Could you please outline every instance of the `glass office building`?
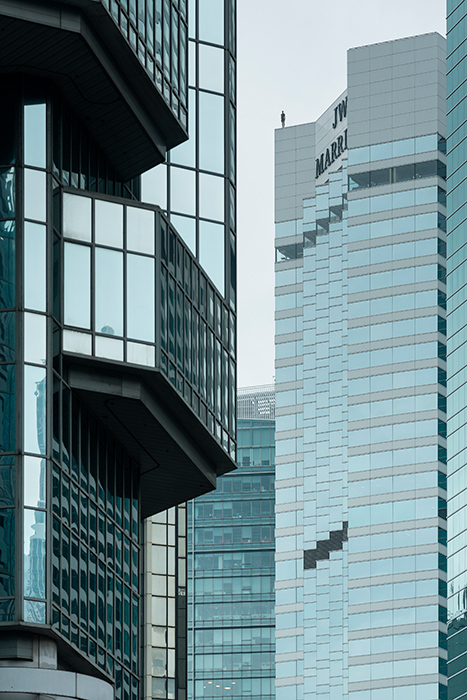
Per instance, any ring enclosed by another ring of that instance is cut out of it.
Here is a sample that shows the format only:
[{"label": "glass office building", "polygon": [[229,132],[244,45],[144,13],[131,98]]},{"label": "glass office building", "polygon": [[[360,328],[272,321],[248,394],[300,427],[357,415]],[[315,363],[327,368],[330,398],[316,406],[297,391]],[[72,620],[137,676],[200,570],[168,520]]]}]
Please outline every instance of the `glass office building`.
[{"label": "glass office building", "polygon": [[[2,89],[6,101],[0,120],[0,346],[1,350],[0,537],[0,696],[133,700],[186,700],[186,510],[185,501],[215,488],[217,476],[234,469],[236,452],[235,277],[235,126],[235,2],[192,3],[190,16],[185,2],[177,0],[110,0],[15,3],[0,1]],[[203,101],[210,87],[189,81],[188,68],[201,76],[197,61],[205,42],[212,42],[211,69],[227,77],[213,88],[217,109],[206,117],[225,148],[216,176],[225,193],[214,217],[202,207],[201,184],[192,217],[195,239],[190,243],[171,203],[185,194],[184,183],[164,164],[169,150],[193,148],[196,155],[189,173],[194,183],[212,177],[204,172]],[[160,202],[153,176],[141,186],[140,175],[158,168],[168,177],[169,204]]]},{"label": "glass office building", "polygon": [[464,154],[467,134],[465,120],[466,91],[463,73],[467,65],[467,2],[451,1],[448,4],[447,37],[447,184],[448,234],[447,238],[448,256],[448,400],[449,413],[448,428],[448,491],[449,495],[448,544],[448,651],[449,699],[454,700],[467,697],[467,569],[465,557],[466,535],[466,481],[467,459],[465,433],[466,429],[465,364],[466,339],[465,335],[466,227],[465,219],[466,207],[465,185],[466,159]]},{"label": "glass office building", "polygon": [[276,700],[443,700],[447,699],[446,652],[446,271],[445,40],[436,33],[349,50],[348,57],[348,88],[315,123],[277,130],[276,141]]},{"label": "glass office building", "polygon": [[218,698],[225,700],[273,700],[274,692],[274,387],[266,386],[238,390],[238,471],[219,480],[217,491],[188,503],[188,600],[189,698],[195,700]]}]

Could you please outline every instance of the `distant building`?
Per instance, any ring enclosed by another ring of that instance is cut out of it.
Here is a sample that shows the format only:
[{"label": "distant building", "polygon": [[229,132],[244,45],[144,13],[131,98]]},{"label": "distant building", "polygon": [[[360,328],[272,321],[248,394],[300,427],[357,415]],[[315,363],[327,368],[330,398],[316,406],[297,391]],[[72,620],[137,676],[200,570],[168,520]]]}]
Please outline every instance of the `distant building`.
[{"label": "distant building", "polygon": [[274,409],[274,386],[240,389],[238,393],[238,470],[231,476],[226,476],[219,480],[217,490],[188,504],[188,527],[189,699],[214,698],[225,700],[274,700]]},{"label": "distant building", "polygon": [[446,275],[445,40],[436,33],[352,49],[348,53],[348,88],[315,123],[276,130],[276,700],[447,700],[446,655]]},{"label": "distant building", "polygon": [[449,410],[448,431],[448,491],[449,495],[448,542],[448,598],[449,700],[457,700],[467,696],[467,598],[466,525],[467,503],[465,490],[467,465],[466,439],[467,399],[464,376],[465,368],[466,339],[465,335],[466,309],[465,283],[466,279],[467,253],[465,244],[467,237],[466,225],[467,199],[465,185],[466,139],[465,116],[467,92],[462,72],[467,69],[466,30],[467,1],[454,2],[448,1],[447,34],[447,187],[448,237],[448,406]]}]

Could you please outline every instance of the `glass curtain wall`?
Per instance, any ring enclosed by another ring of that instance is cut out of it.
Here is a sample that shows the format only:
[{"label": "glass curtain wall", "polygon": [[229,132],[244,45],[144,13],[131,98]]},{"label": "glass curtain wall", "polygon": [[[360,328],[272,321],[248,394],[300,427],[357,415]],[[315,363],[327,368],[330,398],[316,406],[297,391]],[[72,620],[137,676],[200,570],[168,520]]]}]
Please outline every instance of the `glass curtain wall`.
[{"label": "glass curtain wall", "polygon": [[465,699],[467,690],[467,568],[465,555],[467,542],[466,523],[467,507],[466,503],[467,469],[466,433],[467,409],[465,386],[465,358],[467,337],[465,327],[467,292],[466,281],[467,258],[466,235],[466,202],[465,189],[467,169],[466,159],[467,135],[465,112],[467,93],[464,74],[467,68],[467,46],[465,41],[467,29],[467,1],[448,0],[447,39],[447,92],[448,96],[447,119],[448,130],[447,151],[448,179],[447,183],[448,233],[447,239],[448,259],[448,404],[449,411],[448,430],[448,492],[450,496],[448,506],[448,571],[449,575],[448,592],[448,646],[449,700]]},{"label": "glass curtain wall", "polygon": [[274,391],[273,386],[239,390],[238,398],[238,471],[219,480],[217,490],[188,504],[188,657],[189,697],[193,700],[205,698],[272,700],[274,696],[274,409]]}]

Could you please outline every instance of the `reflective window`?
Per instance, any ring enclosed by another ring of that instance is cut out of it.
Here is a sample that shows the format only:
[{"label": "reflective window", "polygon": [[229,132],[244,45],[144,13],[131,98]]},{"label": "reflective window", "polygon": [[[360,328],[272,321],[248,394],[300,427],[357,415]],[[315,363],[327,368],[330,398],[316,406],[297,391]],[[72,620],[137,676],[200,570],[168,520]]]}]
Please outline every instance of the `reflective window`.
[{"label": "reflective window", "polygon": [[224,167],[224,99],[222,96],[204,92],[200,92],[199,95],[199,164],[200,168],[214,172],[223,173]]},{"label": "reflective window", "polygon": [[225,212],[224,211],[224,178],[213,176],[200,173],[199,178],[199,213],[201,217],[220,221],[224,221]]},{"label": "reflective window", "polygon": [[123,336],[123,254],[116,251],[97,247],[95,251],[95,325],[97,331],[111,335]]},{"label": "reflective window", "polygon": [[159,206],[165,211],[167,210],[167,167],[163,164],[161,164],[142,174],[141,179],[141,197],[142,201]]},{"label": "reflective window", "polygon": [[24,168],[24,213],[26,218],[32,219],[45,222],[46,220],[47,201],[46,192],[46,172]]},{"label": "reflective window", "polygon": [[127,336],[134,339],[151,342],[155,341],[155,290],[154,263],[153,259],[141,256],[128,254],[127,259]]},{"label": "reflective window", "polygon": [[194,171],[173,167],[171,170],[171,210],[185,214],[191,215],[195,215],[195,173]]},{"label": "reflective window", "polygon": [[25,509],[24,512],[24,595],[29,597],[40,598],[45,598],[45,581],[46,527],[46,514],[44,511]]},{"label": "reflective window", "polygon": [[91,242],[91,228],[92,202],[91,198],[74,195],[65,192],[63,195],[63,235],[70,238]]},{"label": "reflective window", "polygon": [[199,52],[199,62],[198,66],[199,74],[199,88],[222,93],[224,90],[224,50],[203,44],[199,44],[198,48]]},{"label": "reflective window", "polygon": [[5,219],[11,218],[15,216],[15,173],[14,169],[0,169],[0,218]]},{"label": "reflective window", "polygon": [[126,207],[127,223],[127,246],[128,250],[154,255],[155,245],[155,217],[152,211],[134,207]]},{"label": "reflective window", "polygon": [[37,454],[46,454],[46,374],[45,369],[29,365],[25,365],[24,370],[24,448],[26,452],[31,452]]},{"label": "reflective window", "polygon": [[222,294],[224,293],[224,258],[225,254],[224,237],[224,229],[223,225],[206,222],[200,222],[199,243],[199,254],[200,262],[209,276]]},{"label": "reflective window", "polygon": [[199,0],[198,26],[199,36],[199,40],[222,45],[224,42],[224,3],[217,0]]},{"label": "reflective window", "polygon": [[46,508],[46,460],[26,455],[23,462],[23,469],[24,475],[23,479],[24,485],[24,505],[36,508]]},{"label": "reflective window", "polygon": [[177,215],[171,215],[171,222],[192,253],[196,255],[196,218]]},{"label": "reflective window", "polygon": [[25,165],[34,166],[41,168],[46,168],[46,104],[30,104],[24,106],[24,161]]},{"label": "reflective window", "polygon": [[95,242],[99,244],[111,246],[119,248],[123,248],[123,206],[119,204],[95,199]]},{"label": "reflective window", "polygon": [[89,247],[70,243],[64,243],[64,321],[66,325],[76,326],[83,328],[90,328],[90,309],[91,277],[90,268],[91,256]]},{"label": "reflective window", "polygon": [[31,309],[41,311],[46,311],[46,229],[43,225],[30,222],[25,222],[24,227],[24,287],[25,307]]},{"label": "reflective window", "polygon": [[46,317],[38,314],[24,313],[24,331],[25,335],[24,348],[24,358],[25,362],[29,362],[44,365],[46,364]]}]

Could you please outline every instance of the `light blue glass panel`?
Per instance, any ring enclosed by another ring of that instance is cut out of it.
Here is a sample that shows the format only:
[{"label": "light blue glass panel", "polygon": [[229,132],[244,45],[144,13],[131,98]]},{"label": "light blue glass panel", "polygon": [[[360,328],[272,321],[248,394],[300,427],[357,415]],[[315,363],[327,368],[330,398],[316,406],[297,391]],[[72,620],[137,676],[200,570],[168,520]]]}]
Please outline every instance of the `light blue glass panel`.
[{"label": "light blue glass panel", "polygon": [[222,93],[224,89],[224,51],[223,49],[201,44],[199,46],[199,63],[198,67],[199,73],[199,88],[211,91]]},{"label": "light blue glass panel", "polygon": [[8,169],[1,168],[0,171],[0,217],[3,219],[13,218],[15,215],[15,172],[14,168]]},{"label": "light blue glass panel", "polygon": [[24,595],[28,597],[41,598],[45,598],[45,585],[46,579],[45,572],[46,550],[46,515],[45,511],[26,509],[24,511]]},{"label": "light blue glass panel", "polygon": [[199,244],[199,255],[200,263],[203,267],[210,278],[222,294],[224,294],[224,276],[225,272],[224,253],[224,229],[223,225],[200,221]]},{"label": "light blue glass panel", "polygon": [[193,254],[196,255],[196,222],[195,218],[178,215],[171,215],[171,222],[179,234],[182,239],[187,245]]},{"label": "light blue glass panel", "polygon": [[220,221],[224,221],[224,178],[200,173],[199,178],[199,213],[202,218],[212,219]]},{"label": "light blue glass panel", "polygon": [[26,455],[24,458],[23,467],[24,497],[24,505],[36,508],[46,508],[46,460]]},{"label": "light blue glass panel", "polygon": [[46,172],[24,168],[24,212],[25,218],[46,222]]},{"label": "light blue glass panel", "polygon": [[222,96],[200,91],[199,96],[199,164],[202,169],[215,172],[222,173],[224,169],[224,99]]},{"label": "light blue glass panel", "polygon": [[199,0],[199,11],[198,16],[199,40],[222,45],[224,42],[224,3],[219,0]]},{"label": "light blue glass panel", "polygon": [[155,216],[153,211],[145,209],[133,207],[126,207],[127,225],[127,246],[128,250],[144,253],[150,255],[154,255],[155,245]]},{"label": "light blue glass panel", "polygon": [[46,372],[44,368],[29,365],[25,365],[24,370],[24,448],[26,452],[31,452],[37,454],[46,454]]},{"label": "light blue glass panel", "polygon": [[46,168],[46,104],[32,104],[24,106],[24,161],[25,165],[34,166],[41,168]]},{"label": "light blue glass panel", "polygon": [[25,222],[24,235],[24,299],[26,308],[41,311],[46,311],[46,226],[30,222]]},{"label": "light blue glass panel", "polygon": [[185,214],[191,215],[195,215],[195,172],[193,171],[176,167],[172,167],[170,172],[171,182],[171,200],[170,204],[171,210]]},{"label": "light blue glass panel", "polygon": [[63,193],[63,235],[67,237],[90,242],[92,233],[92,200],[88,197],[79,196],[68,193]]},{"label": "light blue glass panel", "polygon": [[90,328],[90,303],[91,287],[90,264],[91,256],[89,247],[81,245],[69,243],[64,243],[64,324],[84,328]]},{"label": "light blue glass panel", "polygon": [[123,254],[117,251],[97,247],[95,251],[95,325],[96,331],[112,335],[123,336]]},{"label": "light blue glass panel", "polygon": [[167,210],[167,167],[163,164],[160,165],[148,171],[141,176],[141,197],[142,201],[159,206],[165,211]]},{"label": "light blue glass panel", "polygon": [[44,365],[46,364],[46,317],[42,315],[29,313],[24,313],[24,330],[25,334],[24,349],[24,358],[25,362],[29,362]]},{"label": "light blue glass panel", "polygon": [[134,339],[151,342],[155,341],[155,282],[154,259],[146,257],[128,254],[127,259],[127,336]]},{"label": "light blue glass panel", "polygon": [[95,242],[99,244],[121,248],[123,247],[123,206],[116,203],[99,200],[95,200]]}]

